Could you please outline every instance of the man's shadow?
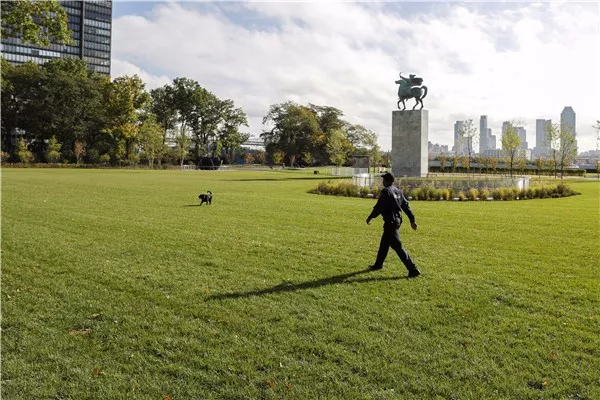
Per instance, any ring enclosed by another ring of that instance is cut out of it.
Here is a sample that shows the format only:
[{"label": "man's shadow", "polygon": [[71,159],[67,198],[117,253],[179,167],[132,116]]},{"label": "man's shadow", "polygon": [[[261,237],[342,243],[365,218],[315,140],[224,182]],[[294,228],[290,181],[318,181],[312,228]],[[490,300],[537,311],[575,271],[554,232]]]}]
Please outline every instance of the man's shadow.
[{"label": "man's shadow", "polygon": [[369,269],[362,270],[334,276],[322,279],[304,282],[296,284],[285,282],[273,287],[260,290],[254,290],[243,292],[238,292],[212,295],[206,298],[206,300],[214,300],[229,299],[246,298],[284,292],[291,292],[308,289],[337,284],[344,284],[359,283],[378,281],[386,281],[406,279],[408,277],[373,277],[361,279],[347,280],[349,278],[370,272],[373,272]]}]

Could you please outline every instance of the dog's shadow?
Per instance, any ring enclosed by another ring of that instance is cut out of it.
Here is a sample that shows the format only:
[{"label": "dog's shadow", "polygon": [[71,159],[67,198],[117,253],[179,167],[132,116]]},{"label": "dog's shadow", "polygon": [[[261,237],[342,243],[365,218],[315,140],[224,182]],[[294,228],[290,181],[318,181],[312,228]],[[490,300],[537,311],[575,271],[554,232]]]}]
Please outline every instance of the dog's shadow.
[{"label": "dog's shadow", "polygon": [[183,205],[183,207],[198,207],[202,205],[200,204],[185,204],[187,205]]}]

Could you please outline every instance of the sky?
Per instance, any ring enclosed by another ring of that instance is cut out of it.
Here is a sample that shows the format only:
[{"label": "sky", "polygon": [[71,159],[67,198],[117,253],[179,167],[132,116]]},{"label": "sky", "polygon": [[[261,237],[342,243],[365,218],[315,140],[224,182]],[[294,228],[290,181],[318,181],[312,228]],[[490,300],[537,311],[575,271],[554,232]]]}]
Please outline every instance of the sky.
[{"label": "sky", "polygon": [[[262,120],[271,105],[290,100],[300,103],[334,106],[344,112],[344,118],[353,124],[361,124],[377,133],[380,146],[387,151],[391,148],[392,111],[396,110],[398,73],[419,75],[429,90],[424,103],[429,112],[429,141],[452,146],[454,121],[471,119],[478,128],[480,116],[485,114],[499,145],[502,121],[515,121],[526,128],[529,147],[535,147],[535,119],[559,120],[564,106],[572,106],[577,116],[577,138],[580,151],[596,149],[597,141],[593,126],[600,117],[600,2],[483,2],[479,3],[437,2],[283,2],[180,1],[152,2],[116,0],[113,5],[112,77],[138,74],[149,90],[169,83],[178,76],[194,79],[221,99],[231,99],[248,114],[249,126],[241,130],[257,137],[263,130]],[[415,100],[409,99],[406,105],[411,109]]]}]

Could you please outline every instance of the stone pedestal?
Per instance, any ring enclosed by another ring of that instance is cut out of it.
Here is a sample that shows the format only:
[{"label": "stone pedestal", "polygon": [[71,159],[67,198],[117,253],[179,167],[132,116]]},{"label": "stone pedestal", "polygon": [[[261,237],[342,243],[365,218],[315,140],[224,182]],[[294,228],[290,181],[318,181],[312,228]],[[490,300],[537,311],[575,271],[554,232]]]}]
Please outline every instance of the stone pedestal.
[{"label": "stone pedestal", "polygon": [[428,110],[408,110],[404,111],[392,111],[392,150],[391,154],[392,162],[392,172],[395,177],[422,177],[427,175],[428,171]]}]

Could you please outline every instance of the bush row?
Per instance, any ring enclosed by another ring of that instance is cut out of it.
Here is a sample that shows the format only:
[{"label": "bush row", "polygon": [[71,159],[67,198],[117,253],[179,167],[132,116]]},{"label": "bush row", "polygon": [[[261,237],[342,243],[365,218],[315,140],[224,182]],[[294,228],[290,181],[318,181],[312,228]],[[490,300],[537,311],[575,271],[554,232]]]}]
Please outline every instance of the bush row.
[{"label": "bush row", "polygon": [[[565,197],[580,194],[562,183],[561,184],[527,188],[521,190],[515,187],[510,188],[482,189],[457,190],[449,189],[437,189],[433,187],[406,188],[402,188],[406,197],[410,200],[420,200],[433,201],[446,200],[473,201],[480,200],[484,201],[491,200],[517,200],[541,198],[554,198]],[[360,197],[377,198],[381,190],[380,186],[359,188],[351,180],[342,180],[338,181],[320,182],[317,188],[311,190],[310,193],[351,197]]]}]

